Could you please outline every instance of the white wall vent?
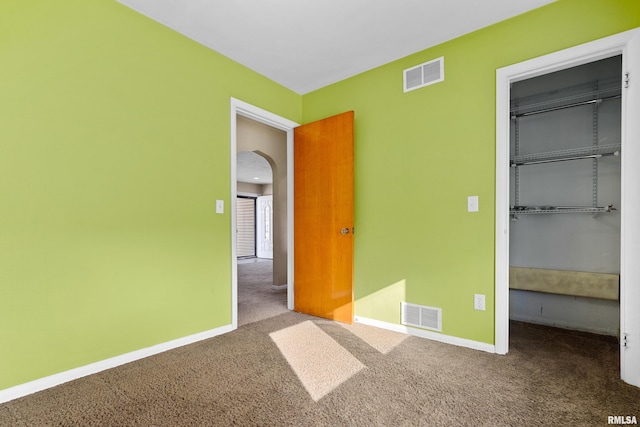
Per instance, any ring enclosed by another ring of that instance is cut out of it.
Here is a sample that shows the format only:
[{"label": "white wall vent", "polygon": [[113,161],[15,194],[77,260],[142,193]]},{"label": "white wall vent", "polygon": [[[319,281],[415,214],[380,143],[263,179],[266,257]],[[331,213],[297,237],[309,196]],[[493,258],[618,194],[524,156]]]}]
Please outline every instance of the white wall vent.
[{"label": "white wall vent", "polygon": [[401,309],[401,323],[408,326],[413,326],[421,328],[433,330],[441,332],[442,328],[442,309],[433,307],[424,306],[402,302]]},{"label": "white wall vent", "polygon": [[404,70],[404,92],[406,92],[426,86],[443,81],[444,81],[444,56],[430,61],[426,62],[417,66]]}]

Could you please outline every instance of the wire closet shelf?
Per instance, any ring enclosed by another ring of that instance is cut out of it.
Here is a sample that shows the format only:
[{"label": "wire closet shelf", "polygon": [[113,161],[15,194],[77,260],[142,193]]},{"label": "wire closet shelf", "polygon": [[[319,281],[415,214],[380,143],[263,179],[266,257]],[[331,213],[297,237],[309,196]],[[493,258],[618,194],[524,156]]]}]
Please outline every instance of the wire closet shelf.
[{"label": "wire closet shelf", "polygon": [[[521,215],[557,214],[576,213],[588,213],[594,215],[615,211],[612,205],[597,206],[598,179],[597,172],[597,162],[600,158],[620,155],[621,143],[601,145],[597,143],[598,108],[603,102],[621,99],[621,78],[615,77],[553,91],[526,96],[512,100],[510,111],[511,117],[516,124],[516,146],[515,155],[510,158],[510,166],[516,170],[515,181],[515,205],[511,206],[510,213],[514,220]],[[524,206],[519,204],[519,179],[518,168],[523,166],[555,162],[578,160],[590,159],[594,162],[593,169],[593,202],[591,206]],[[521,154],[520,150],[518,124],[519,120],[528,116],[552,112],[564,109],[577,107],[591,105],[593,109],[594,133],[594,142],[590,146],[527,154]]]}]

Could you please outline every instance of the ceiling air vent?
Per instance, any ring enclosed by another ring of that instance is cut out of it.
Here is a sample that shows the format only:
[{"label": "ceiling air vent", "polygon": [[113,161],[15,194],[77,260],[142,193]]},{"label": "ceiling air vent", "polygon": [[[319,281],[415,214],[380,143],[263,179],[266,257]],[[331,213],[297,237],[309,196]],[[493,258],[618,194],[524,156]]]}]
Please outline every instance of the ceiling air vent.
[{"label": "ceiling air vent", "polygon": [[402,302],[401,309],[401,323],[408,326],[413,326],[421,328],[434,330],[440,332],[442,329],[442,309],[438,308],[418,305]]},{"label": "ceiling air vent", "polygon": [[444,79],[444,56],[436,59],[405,70],[404,71],[404,92],[406,92],[426,86],[443,81]]}]

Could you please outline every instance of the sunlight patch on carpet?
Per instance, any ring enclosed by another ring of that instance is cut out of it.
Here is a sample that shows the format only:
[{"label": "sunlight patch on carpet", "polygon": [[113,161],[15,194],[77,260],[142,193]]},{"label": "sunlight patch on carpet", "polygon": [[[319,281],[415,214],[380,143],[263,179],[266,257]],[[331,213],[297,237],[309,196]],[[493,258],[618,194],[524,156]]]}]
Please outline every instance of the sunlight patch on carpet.
[{"label": "sunlight patch on carpet", "polygon": [[314,401],[318,401],[365,367],[361,362],[311,321],[305,321],[296,325],[271,333],[270,336],[297,376]]},{"label": "sunlight patch on carpet", "polygon": [[381,353],[386,355],[406,339],[409,335],[372,326],[354,323],[353,325],[339,323],[338,324],[352,333],[372,347]]}]

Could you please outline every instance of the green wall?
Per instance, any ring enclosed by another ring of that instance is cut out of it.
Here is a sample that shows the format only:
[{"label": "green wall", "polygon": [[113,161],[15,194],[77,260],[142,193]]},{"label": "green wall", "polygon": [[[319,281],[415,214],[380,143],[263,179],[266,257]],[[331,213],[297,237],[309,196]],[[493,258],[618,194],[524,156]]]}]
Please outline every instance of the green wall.
[{"label": "green wall", "polygon": [[[564,0],[389,64],[302,97],[111,0],[1,0],[0,17],[0,389],[230,323],[230,214],[215,215],[215,199],[224,199],[229,207],[229,96],[233,96],[297,122],[307,122],[353,108],[356,113],[356,238],[355,269],[356,315],[398,324],[400,300],[442,307],[444,334],[493,343],[495,69],[640,25],[640,3],[635,0]],[[402,69],[445,55],[446,82],[402,94]],[[472,310],[472,293],[487,294],[487,312]],[[466,196],[480,195],[480,213],[466,213]]]},{"label": "green wall", "polygon": [[[231,323],[230,190],[230,96],[235,97],[300,122],[302,97],[111,0],[1,0],[0,13],[0,389],[146,347]],[[227,207],[225,215],[215,215],[215,199],[224,199]]]},{"label": "green wall", "polygon": [[[495,82],[495,69],[640,26],[640,2],[633,0],[561,0],[555,3],[418,53],[303,96],[303,123],[348,110],[355,110],[356,123],[355,280],[355,315],[397,324],[400,320],[400,301],[442,307],[443,334],[494,344]],[[402,70],[441,56],[445,57],[445,82],[406,93],[402,91]],[[473,293],[486,294],[486,311],[474,311]],[[468,195],[479,195],[479,213],[466,213]]]}]

